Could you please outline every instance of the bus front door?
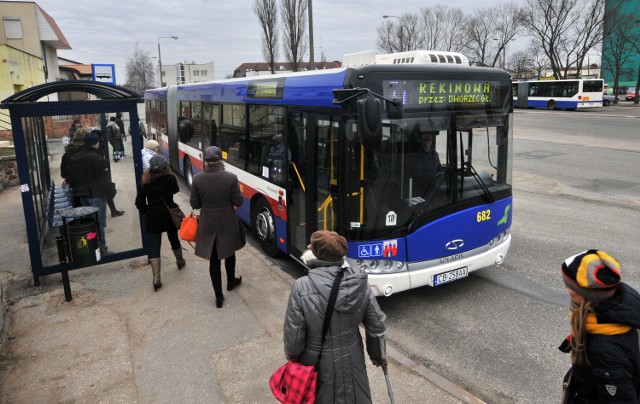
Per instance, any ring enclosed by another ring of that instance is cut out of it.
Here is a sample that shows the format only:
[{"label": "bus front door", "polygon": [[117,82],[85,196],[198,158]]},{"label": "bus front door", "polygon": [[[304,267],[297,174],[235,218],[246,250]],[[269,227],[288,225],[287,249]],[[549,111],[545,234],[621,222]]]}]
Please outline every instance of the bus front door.
[{"label": "bus front door", "polygon": [[336,224],[333,200],[331,196],[331,186],[337,184],[337,164],[338,116],[325,115],[300,112],[288,112],[287,141],[291,151],[291,169],[289,173],[290,178],[288,190],[288,204],[289,254],[299,256],[306,248],[309,243],[310,235],[317,230],[336,230]]}]

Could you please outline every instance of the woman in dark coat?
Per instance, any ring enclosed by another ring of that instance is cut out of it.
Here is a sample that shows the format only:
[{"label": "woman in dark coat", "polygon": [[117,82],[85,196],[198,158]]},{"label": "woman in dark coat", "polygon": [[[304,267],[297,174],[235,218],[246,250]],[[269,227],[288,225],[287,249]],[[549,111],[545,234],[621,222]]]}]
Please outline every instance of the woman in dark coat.
[{"label": "woman in dark coat", "polygon": [[562,266],[563,279],[571,300],[571,333],[560,346],[560,350],[571,354],[572,368],[565,378],[565,383],[571,373],[571,381],[565,394],[567,403],[640,403],[640,355],[638,335],[640,324],[640,296],[636,290],[621,282],[621,272],[619,263],[605,252],[597,250],[588,250],[567,259]]},{"label": "woman in dark coat", "polygon": [[[386,316],[381,310],[367,282],[367,274],[358,269],[342,268],[344,262],[343,257],[347,252],[347,241],[341,236],[331,231],[316,231],[311,236],[311,244],[301,258],[310,269],[308,276],[297,279],[291,290],[284,325],[284,345],[287,358],[308,365],[314,365],[321,349],[322,353],[319,364],[316,397],[316,403],[371,403],[371,397],[364,356],[363,344],[358,325],[362,322],[366,331],[367,353],[375,366],[386,365],[382,342],[386,328]],[[333,282],[340,271],[344,273],[340,286],[329,328],[324,343],[321,347],[323,322]]]},{"label": "woman in dark coat", "polygon": [[162,287],[161,278],[161,261],[160,254],[162,233],[166,232],[176,259],[178,270],[182,269],[186,264],[182,252],[182,247],[178,235],[178,230],[172,220],[169,209],[179,206],[173,200],[173,195],[179,191],[177,180],[173,174],[167,161],[162,155],[157,155],[150,159],[150,167],[144,173],[141,180],[142,185],[137,194],[135,202],[137,208],[145,214],[146,231],[149,237],[150,244],[148,256],[152,267],[154,291]]},{"label": "woman in dark coat", "polygon": [[216,298],[216,304],[218,308],[222,307],[224,299],[222,290],[221,267],[221,260],[224,259],[227,278],[227,290],[231,291],[242,282],[242,277],[235,277],[235,271],[236,261],[235,252],[244,246],[245,242],[244,229],[235,212],[236,208],[242,205],[244,199],[239,187],[237,176],[224,170],[221,150],[214,145],[206,149],[204,155],[204,171],[194,176],[191,189],[190,202],[191,208],[200,209],[200,217],[196,239],[195,256],[210,260],[210,274]]}]

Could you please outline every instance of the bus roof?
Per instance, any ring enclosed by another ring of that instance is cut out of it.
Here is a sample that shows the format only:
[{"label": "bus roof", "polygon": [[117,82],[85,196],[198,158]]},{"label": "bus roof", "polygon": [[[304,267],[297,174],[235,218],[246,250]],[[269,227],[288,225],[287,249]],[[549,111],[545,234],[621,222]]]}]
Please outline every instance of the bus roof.
[{"label": "bus roof", "polygon": [[[333,102],[333,90],[343,88],[353,74],[381,73],[406,77],[414,73],[426,72],[431,79],[440,80],[458,80],[462,79],[479,80],[497,80],[501,82],[509,82],[509,76],[501,69],[451,64],[444,65],[430,64],[377,64],[348,68],[327,69],[302,72],[259,76],[185,84],[174,86],[177,101],[186,101],[223,102],[257,104],[291,105],[334,108],[341,108]],[[166,100],[168,87],[153,89],[145,91],[145,100]]]}]

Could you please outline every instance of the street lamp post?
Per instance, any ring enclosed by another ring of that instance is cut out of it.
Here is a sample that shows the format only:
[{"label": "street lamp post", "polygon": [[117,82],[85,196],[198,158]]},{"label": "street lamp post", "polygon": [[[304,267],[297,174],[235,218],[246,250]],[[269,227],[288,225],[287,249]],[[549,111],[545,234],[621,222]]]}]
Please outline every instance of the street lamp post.
[{"label": "street lamp post", "polygon": [[160,87],[163,87],[164,85],[162,78],[162,72],[161,53],[160,40],[164,38],[170,38],[176,40],[178,39],[178,36],[163,36],[158,38],[157,44],[158,48],[158,54],[159,74],[159,79]]},{"label": "street lamp post", "polygon": [[383,19],[391,18],[395,18],[399,20],[400,30],[400,51],[403,52],[405,51],[404,46],[404,41],[403,30],[402,21],[400,17],[392,15],[383,15]]}]

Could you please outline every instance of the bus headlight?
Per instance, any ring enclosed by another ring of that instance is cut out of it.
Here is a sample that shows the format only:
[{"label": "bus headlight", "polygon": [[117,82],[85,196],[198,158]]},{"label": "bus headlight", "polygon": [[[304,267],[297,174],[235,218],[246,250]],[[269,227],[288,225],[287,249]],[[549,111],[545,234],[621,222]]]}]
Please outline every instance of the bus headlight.
[{"label": "bus headlight", "polygon": [[360,259],[354,260],[355,259],[346,258],[347,262],[353,267],[356,267],[363,271],[373,274],[386,274],[407,271],[406,263],[402,261],[384,260],[364,260]]}]

